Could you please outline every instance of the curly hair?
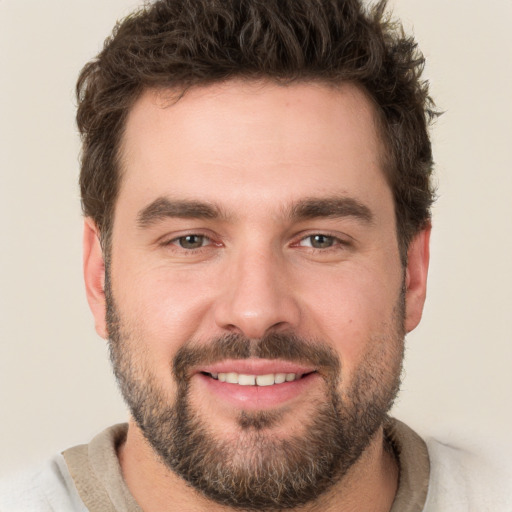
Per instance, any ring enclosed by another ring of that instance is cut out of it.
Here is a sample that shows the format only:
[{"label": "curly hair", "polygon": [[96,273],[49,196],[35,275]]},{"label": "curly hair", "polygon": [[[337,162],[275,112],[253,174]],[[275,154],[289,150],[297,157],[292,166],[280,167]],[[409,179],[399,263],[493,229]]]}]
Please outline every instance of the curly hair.
[{"label": "curly hair", "polygon": [[365,91],[376,107],[379,128],[386,150],[384,171],[394,195],[398,239],[403,263],[412,237],[430,223],[430,208],[435,196],[431,181],[433,162],[428,126],[436,115],[427,84],[421,77],[425,61],[413,38],[405,35],[401,26],[385,14],[387,0],[382,0],[372,7],[365,7],[361,0],[159,0],[145,6],[117,24],[98,56],[82,69],[76,88],[78,102],[77,121],[82,140],[80,187],[84,215],[92,217],[100,231],[103,244],[108,246],[120,177],[118,161],[120,144],[127,116],[136,99],[148,88],[172,88],[183,93],[191,87],[240,78],[249,80],[268,79],[283,83],[302,81],[318,81],[326,84],[355,83]]}]

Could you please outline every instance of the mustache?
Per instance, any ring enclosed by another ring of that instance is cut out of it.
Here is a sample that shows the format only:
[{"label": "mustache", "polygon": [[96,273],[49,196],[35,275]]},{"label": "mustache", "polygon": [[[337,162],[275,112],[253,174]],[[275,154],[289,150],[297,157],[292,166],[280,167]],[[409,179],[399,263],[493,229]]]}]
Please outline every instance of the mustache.
[{"label": "mustache", "polygon": [[174,357],[172,368],[174,375],[179,383],[191,376],[191,369],[199,366],[213,364],[227,359],[240,360],[255,358],[274,360],[281,359],[315,367],[319,373],[332,378],[337,378],[341,370],[341,362],[337,353],[323,341],[305,339],[293,333],[271,333],[257,340],[248,338],[240,334],[228,334],[203,343],[190,342],[180,348]]}]

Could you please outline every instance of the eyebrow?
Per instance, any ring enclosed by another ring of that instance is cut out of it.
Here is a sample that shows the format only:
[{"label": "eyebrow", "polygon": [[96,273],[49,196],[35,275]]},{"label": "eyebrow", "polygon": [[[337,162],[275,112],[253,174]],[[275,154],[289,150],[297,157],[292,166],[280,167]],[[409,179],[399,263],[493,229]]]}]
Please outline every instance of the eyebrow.
[{"label": "eyebrow", "polygon": [[216,219],[225,217],[218,206],[206,202],[191,200],[171,200],[165,197],[160,197],[141,210],[137,216],[137,225],[141,228],[146,228],[154,224],[167,218],[204,219]]},{"label": "eyebrow", "polygon": [[[319,218],[336,218],[353,217],[369,224],[373,223],[373,214],[368,207],[354,198],[344,197],[332,197],[330,198],[305,198],[295,203],[287,210],[285,216],[295,221]],[[137,225],[141,228],[146,228],[167,218],[202,219],[214,220],[219,218],[226,219],[227,215],[216,204],[194,200],[174,200],[164,197],[159,197],[141,210],[137,216]]]},{"label": "eyebrow", "polygon": [[333,197],[329,198],[308,198],[301,200],[292,206],[289,215],[293,220],[304,220],[318,218],[335,218],[352,217],[368,224],[373,224],[374,216],[370,208],[354,198],[346,197]]}]

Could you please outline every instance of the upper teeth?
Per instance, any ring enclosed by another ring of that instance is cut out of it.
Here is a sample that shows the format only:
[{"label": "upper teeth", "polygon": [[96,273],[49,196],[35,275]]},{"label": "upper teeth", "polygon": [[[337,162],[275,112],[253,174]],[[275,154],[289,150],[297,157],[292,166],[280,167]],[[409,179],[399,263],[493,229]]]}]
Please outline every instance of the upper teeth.
[{"label": "upper teeth", "polygon": [[258,385],[259,386],[266,386],[293,381],[301,377],[301,376],[294,373],[281,373],[261,375],[254,375],[240,374],[233,372],[227,373],[211,373],[212,377],[222,382],[250,386]]}]

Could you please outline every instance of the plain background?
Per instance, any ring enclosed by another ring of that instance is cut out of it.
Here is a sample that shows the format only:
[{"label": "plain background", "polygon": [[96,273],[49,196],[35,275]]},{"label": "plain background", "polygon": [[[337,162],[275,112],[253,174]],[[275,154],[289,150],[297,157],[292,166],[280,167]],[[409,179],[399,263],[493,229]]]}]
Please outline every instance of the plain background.
[{"label": "plain background", "polygon": [[[85,442],[109,424],[125,420],[127,414],[114,382],[104,342],[96,336],[85,298],[81,274],[81,218],[77,183],[79,143],[74,122],[74,84],[80,68],[99,51],[115,20],[125,16],[138,2],[131,0],[0,0],[0,441],[1,475],[48,457],[70,445]],[[427,59],[426,74],[439,107],[447,112],[434,126],[433,137],[440,197],[435,208],[429,292],[423,322],[408,338],[404,383],[393,413],[421,432],[469,446],[501,446],[511,431],[512,347],[512,171],[511,167],[512,125],[512,0],[396,0],[390,4],[409,32],[413,31]]]}]

